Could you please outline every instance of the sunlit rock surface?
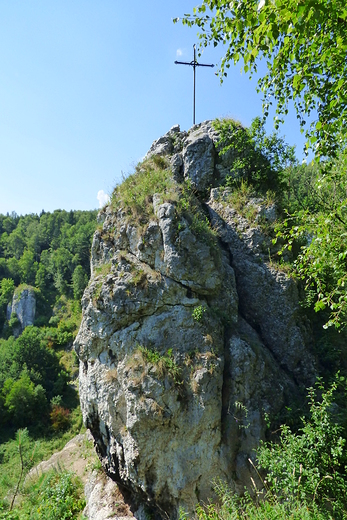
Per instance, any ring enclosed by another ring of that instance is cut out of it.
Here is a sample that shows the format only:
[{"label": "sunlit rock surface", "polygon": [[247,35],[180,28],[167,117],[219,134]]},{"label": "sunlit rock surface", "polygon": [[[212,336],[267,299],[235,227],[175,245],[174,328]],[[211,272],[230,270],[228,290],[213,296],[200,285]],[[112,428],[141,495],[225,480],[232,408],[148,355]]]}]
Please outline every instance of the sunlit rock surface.
[{"label": "sunlit rock surface", "polygon": [[11,320],[11,317],[16,316],[18,320],[18,325],[13,327],[13,333],[17,338],[26,327],[34,324],[35,315],[36,311],[36,302],[35,291],[33,287],[27,286],[19,292],[15,292],[11,303],[7,307],[7,320]]},{"label": "sunlit rock surface", "polygon": [[[293,281],[267,261],[267,237],[263,236],[256,220],[252,225],[231,206],[224,188],[220,187],[233,157],[219,159],[217,151],[218,135],[208,121],[187,132],[180,132],[178,125],[152,145],[147,157],[168,155],[178,192],[184,179],[199,193],[204,193],[206,202],[200,207],[218,234],[218,240],[208,242],[177,210],[177,203],[154,194],[149,202],[154,207],[150,218],[144,221],[131,219],[121,205],[106,208],[99,216],[100,227],[95,234],[92,249],[92,277],[83,297],[83,317],[75,348],[80,360],[80,396],[84,421],[92,433],[99,456],[107,473],[132,495],[134,516],[145,519],[149,511],[155,519],[178,518],[179,507],[191,513],[198,501],[213,498],[212,480],[220,478],[238,492],[249,486],[252,468],[248,461],[266,430],[265,416],[277,414],[314,378],[314,362],[306,345],[308,334],[299,318],[297,290]],[[256,199],[252,203],[263,219],[275,219],[276,211]]]}]

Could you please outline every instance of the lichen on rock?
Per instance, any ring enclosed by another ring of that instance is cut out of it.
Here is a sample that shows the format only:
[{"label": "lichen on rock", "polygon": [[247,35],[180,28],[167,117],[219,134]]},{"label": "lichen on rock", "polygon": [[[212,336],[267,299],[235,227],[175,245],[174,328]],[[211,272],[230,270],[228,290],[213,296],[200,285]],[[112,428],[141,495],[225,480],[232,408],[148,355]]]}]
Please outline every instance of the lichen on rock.
[{"label": "lichen on rock", "polygon": [[[175,127],[153,144],[145,160],[121,186],[117,187],[109,206],[99,214],[99,227],[93,239],[91,279],[82,299],[83,316],[75,347],[80,360],[80,396],[84,422],[91,430],[99,456],[108,475],[130,492],[136,517],[144,519],[146,508],[157,518],[178,518],[179,507],[192,513],[198,501],[213,497],[212,480],[218,478],[225,480],[234,490],[241,491],[250,484],[251,468],[248,461],[260,439],[264,439],[266,426],[263,414],[278,414],[290,399],[311,382],[314,375],[314,362],[306,344],[305,331],[300,321],[295,283],[284,273],[269,265],[263,252],[266,240],[256,220],[250,227],[224,197],[222,185],[228,163],[218,157],[218,135],[209,121],[185,133]],[[274,219],[274,210],[265,211],[259,198],[252,201],[260,218]]]}]

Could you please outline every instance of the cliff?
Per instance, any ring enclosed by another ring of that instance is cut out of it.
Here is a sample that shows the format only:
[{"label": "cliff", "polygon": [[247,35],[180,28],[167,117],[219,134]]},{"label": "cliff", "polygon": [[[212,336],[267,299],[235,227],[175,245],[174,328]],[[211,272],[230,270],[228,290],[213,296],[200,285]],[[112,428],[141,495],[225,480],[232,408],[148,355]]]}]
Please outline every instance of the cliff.
[{"label": "cliff", "polygon": [[225,186],[234,157],[232,152],[220,157],[217,133],[209,121],[182,133],[177,125],[153,144],[145,159],[114,193],[110,203],[98,216],[99,225],[92,244],[91,279],[82,299],[83,316],[75,347],[80,360],[80,397],[84,422],[91,431],[99,457],[107,473],[127,490],[136,518],[177,518],[180,508],[192,513],[197,502],[213,497],[212,481],[219,477],[240,493],[249,484],[252,470],[247,458],[254,459],[254,450],[267,431],[265,417],[277,415],[314,380],[314,362],[307,345],[308,334],[300,318],[296,285],[290,277],[269,261],[270,238],[262,232],[260,222],[271,223],[276,217],[276,207],[255,197],[245,203],[251,211],[252,219],[237,209],[231,188]]},{"label": "cliff", "polygon": [[23,332],[24,328],[30,325],[33,325],[36,311],[36,299],[34,286],[24,285],[18,287],[13,296],[12,302],[7,305],[7,311],[6,315],[8,322],[12,318],[16,318],[16,322],[12,326],[14,336],[17,337]]}]

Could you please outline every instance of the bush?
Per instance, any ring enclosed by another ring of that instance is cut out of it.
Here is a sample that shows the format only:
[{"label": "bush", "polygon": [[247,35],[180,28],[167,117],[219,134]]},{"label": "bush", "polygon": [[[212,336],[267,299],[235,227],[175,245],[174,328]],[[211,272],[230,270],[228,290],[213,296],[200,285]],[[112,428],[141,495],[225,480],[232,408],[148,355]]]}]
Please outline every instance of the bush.
[{"label": "bush", "polygon": [[2,391],[4,398],[4,406],[8,413],[11,423],[16,427],[21,427],[32,424],[37,421],[40,420],[47,407],[47,402],[44,388],[40,385],[34,385],[26,371],[23,371],[20,378],[16,381],[14,381],[10,378],[6,380]]},{"label": "bush", "polygon": [[[257,454],[259,469],[266,470],[266,478],[262,479],[260,473],[256,470],[264,486],[262,490],[258,490],[253,479],[251,479],[254,490],[253,499],[247,492],[243,498],[231,492],[227,485],[220,481],[214,483],[214,489],[219,499],[219,504],[200,505],[197,509],[198,520],[327,520],[342,520],[347,518],[347,479],[346,468],[347,456],[342,427],[336,423],[336,406],[333,402],[333,395],[338,385],[338,378],[327,391],[319,381],[316,389],[310,388],[308,394],[310,413],[308,418],[302,418],[303,427],[297,433],[293,433],[288,426],[282,426],[279,443],[262,443]],[[180,520],[188,519],[186,512],[180,511]],[[321,393],[321,399],[317,399],[317,393]]]},{"label": "bush", "polygon": [[317,390],[310,388],[308,395],[310,410],[309,418],[302,418],[303,427],[297,433],[293,433],[288,426],[281,426],[280,443],[262,444],[258,452],[258,463],[267,473],[266,479],[269,493],[283,500],[297,499],[303,503],[311,504],[315,503],[322,511],[328,514],[332,512],[335,520],[347,517],[347,475],[346,471],[347,455],[345,446],[346,441],[342,434],[344,429],[334,421],[333,414],[334,409],[333,395],[337,388],[335,381],[326,392],[323,385],[319,382],[317,386],[322,395],[320,401],[317,398]]},{"label": "bush", "polygon": [[214,128],[219,132],[219,155],[232,154],[233,161],[229,179],[229,184],[233,179],[237,184],[242,179],[261,192],[266,193],[269,189],[277,191],[281,186],[281,173],[289,166],[293,166],[298,163],[295,157],[294,148],[286,144],[284,140],[275,132],[268,136],[266,134],[263,121],[258,117],[252,121],[250,128],[245,128],[238,122],[231,119],[215,120],[213,124]]},{"label": "bush", "polygon": [[[49,407],[47,401],[56,395],[63,395],[67,389],[68,375],[60,364],[58,355],[46,345],[48,343],[44,330],[31,326],[26,328],[18,339],[12,337],[7,340],[0,340],[0,408],[1,414],[0,419],[1,427],[11,425],[16,428],[39,423],[48,418]],[[64,332],[61,336],[65,339],[66,334],[70,335]]]},{"label": "bush", "polygon": [[53,429],[56,431],[60,431],[64,430],[68,428],[70,424],[70,411],[62,406],[57,404],[54,404],[50,413],[50,417]]},{"label": "bush", "polygon": [[85,501],[82,497],[83,495],[81,482],[71,473],[65,471],[59,474],[54,472],[44,476],[43,480],[41,481],[40,492],[36,497],[37,502],[31,512],[30,517],[31,520],[71,520],[76,519],[85,506]]},{"label": "bush", "polygon": [[77,520],[77,518],[81,518],[80,514],[83,510],[85,506],[85,501],[83,497],[83,489],[81,481],[71,473],[65,471],[61,473],[51,472],[41,476],[38,482],[29,485],[25,495],[22,495],[20,507],[16,507],[11,511],[7,509],[5,505],[0,504],[0,520],[32,520]]}]

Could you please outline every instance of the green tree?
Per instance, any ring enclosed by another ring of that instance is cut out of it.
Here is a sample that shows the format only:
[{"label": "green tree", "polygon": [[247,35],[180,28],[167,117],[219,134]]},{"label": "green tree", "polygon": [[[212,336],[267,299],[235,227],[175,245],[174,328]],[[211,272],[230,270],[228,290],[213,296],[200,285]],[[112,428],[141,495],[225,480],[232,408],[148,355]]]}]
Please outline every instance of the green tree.
[{"label": "green tree", "polygon": [[288,166],[293,166],[297,165],[294,149],[285,143],[284,139],[279,137],[275,131],[269,136],[265,133],[264,122],[259,118],[255,118],[249,128],[244,128],[241,124],[236,122],[231,119],[216,120],[213,125],[219,134],[218,146],[220,155],[231,153],[233,157],[233,162],[230,174],[230,178],[228,182],[233,179],[237,181],[244,180],[258,190],[265,193],[269,189],[273,190],[280,189],[282,173]]},{"label": "green tree", "polygon": [[[301,244],[300,249],[294,260],[294,267],[299,277],[303,280],[308,304],[313,304],[316,311],[325,310],[331,314],[325,327],[333,325],[337,327],[345,326],[347,322],[347,249],[346,245],[347,227],[347,152],[343,151],[337,159],[331,162],[317,166],[315,175],[311,179],[310,190],[314,195],[315,204],[303,194],[300,206],[296,211],[290,212],[284,222],[279,223],[276,236],[285,242],[279,254],[284,254],[287,250],[291,251],[294,245]],[[304,175],[301,168],[300,173]]]},{"label": "green tree", "polygon": [[61,371],[58,358],[55,352],[45,347],[42,341],[45,333],[40,329],[32,326],[27,326],[24,330],[20,337],[16,340],[13,348],[12,357],[14,364],[20,367],[26,366],[30,374],[32,381],[36,384],[42,384],[50,399],[55,393],[55,386]]},{"label": "green tree", "polygon": [[287,114],[290,100],[292,100],[302,127],[306,126],[306,117],[316,110],[319,118],[311,122],[306,132],[309,145],[316,147],[317,153],[324,156],[333,154],[341,147],[341,141],[346,142],[347,132],[347,70],[346,63],[347,41],[347,9],[345,0],[309,0],[301,2],[294,0],[262,0],[258,2],[254,0],[203,0],[200,6],[195,8],[192,15],[184,15],[183,24],[198,26],[202,46],[222,44],[225,49],[220,68],[221,81],[227,74],[227,70],[231,64],[243,60],[245,72],[257,73],[260,60],[266,61],[267,71],[258,81],[258,87],[263,93],[263,103],[264,115],[268,115],[270,105],[276,100],[276,125],[283,120],[283,116]]},{"label": "green tree", "polygon": [[1,258],[0,256],[0,279],[3,278],[8,277],[8,269],[7,264],[5,258]]},{"label": "green tree", "polygon": [[75,268],[73,255],[64,247],[60,247],[52,252],[50,256],[50,270],[53,276],[54,280],[54,285],[60,294],[69,294],[69,286],[71,282],[71,278],[74,268]]},{"label": "green tree", "polygon": [[2,392],[4,399],[4,406],[7,411],[12,424],[16,427],[21,427],[32,424],[36,421],[41,419],[47,409],[47,402],[45,394],[45,391],[41,385],[35,385],[31,380],[27,371],[25,369],[22,373],[20,378],[16,381],[10,378],[5,381]]},{"label": "green tree", "polygon": [[24,283],[32,285],[35,283],[35,279],[38,268],[38,262],[35,261],[35,256],[34,252],[27,249],[25,249],[19,261],[19,266],[21,277],[21,283]]},{"label": "green tree", "polygon": [[15,288],[14,281],[10,278],[3,278],[0,283],[0,327],[2,328],[6,318],[6,312],[7,304],[11,301],[14,291],[14,286]]},{"label": "green tree", "polygon": [[8,278],[3,278],[0,283],[0,305],[6,304],[10,302],[12,298],[14,290],[14,282],[12,279]]},{"label": "green tree", "polygon": [[81,265],[78,265],[75,269],[72,276],[74,298],[78,300],[82,298],[83,292],[88,282],[88,277]]},{"label": "green tree", "polygon": [[12,257],[7,259],[6,263],[9,277],[13,279],[15,283],[17,286],[20,282],[20,272],[19,261],[14,257]]},{"label": "green tree", "polygon": [[5,251],[7,257],[14,257],[19,260],[23,253],[25,246],[25,238],[21,229],[17,228],[6,238],[6,247]]}]

